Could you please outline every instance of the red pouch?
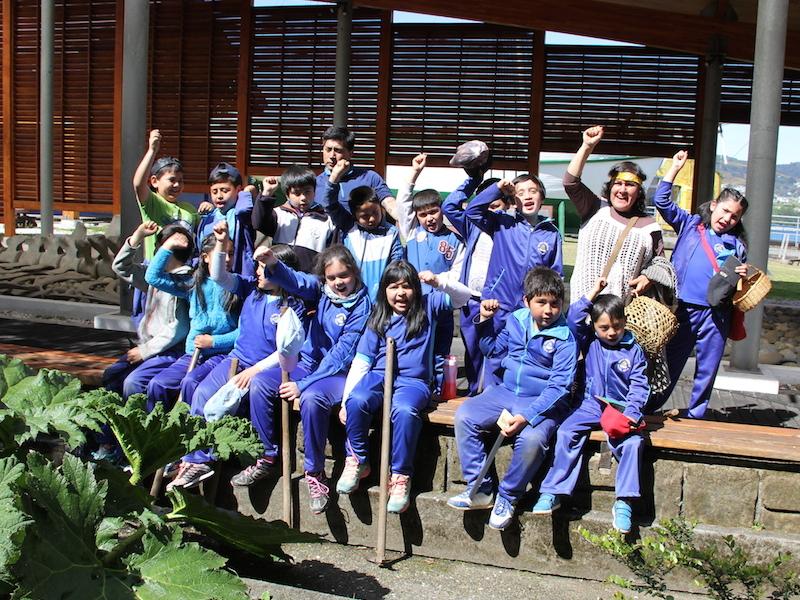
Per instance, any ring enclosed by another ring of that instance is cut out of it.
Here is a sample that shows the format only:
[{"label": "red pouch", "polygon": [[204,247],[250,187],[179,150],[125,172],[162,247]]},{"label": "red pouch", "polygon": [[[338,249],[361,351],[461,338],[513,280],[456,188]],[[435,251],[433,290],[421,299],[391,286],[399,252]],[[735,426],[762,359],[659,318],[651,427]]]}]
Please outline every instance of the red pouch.
[{"label": "red pouch", "polygon": [[744,319],[744,312],[736,308],[733,308],[731,316],[730,328],[729,329],[728,338],[734,341],[739,341],[746,338],[746,333]]},{"label": "red pouch", "polygon": [[646,426],[644,422],[637,426],[633,426],[632,422],[620,411],[609,404],[608,403],[605,407],[601,416],[600,423],[602,430],[612,439],[616,439],[624,437],[635,431],[639,431]]}]

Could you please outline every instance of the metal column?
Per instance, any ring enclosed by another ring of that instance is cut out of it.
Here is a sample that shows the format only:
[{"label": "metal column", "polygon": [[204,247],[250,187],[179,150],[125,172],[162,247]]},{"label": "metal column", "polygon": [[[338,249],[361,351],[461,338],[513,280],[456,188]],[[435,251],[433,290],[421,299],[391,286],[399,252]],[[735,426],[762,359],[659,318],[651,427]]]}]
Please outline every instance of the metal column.
[{"label": "metal column", "polygon": [[[746,192],[750,207],[744,219],[749,238],[748,253],[748,262],[765,270],[768,261],[778,137],[788,14],[788,0],[760,0],[758,5],[757,24],[751,109]],[[747,313],[746,320],[747,338],[735,344],[730,365],[737,369],[757,371],[763,315],[763,304]]]},{"label": "metal column", "polygon": [[43,0],[41,4],[40,76],[39,115],[39,186],[41,231],[42,235],[52,235],[54,231],[53,222],[53,69],[54,43],[54,0]]},{"label": "metal column", "polygon": [[[121,180],[115,183],[121,186],[120,229],[122,237],[130,234],[138,225],[141,219],[132,183],[132,178],[146,144],[146,94],[148,78],[149,20],[149,0],[124,0],[124,26],[121,133]],[[126,311],[131,305],[131,291],[123,284],[120,288],[120,308]]]},{"label": "metal column", "polygon": [[349,84],[350,75],[352,32],[352,0],[337,2],[337,36],[336,59],[334,114],[334,125],[343,127],[347,126]]}]

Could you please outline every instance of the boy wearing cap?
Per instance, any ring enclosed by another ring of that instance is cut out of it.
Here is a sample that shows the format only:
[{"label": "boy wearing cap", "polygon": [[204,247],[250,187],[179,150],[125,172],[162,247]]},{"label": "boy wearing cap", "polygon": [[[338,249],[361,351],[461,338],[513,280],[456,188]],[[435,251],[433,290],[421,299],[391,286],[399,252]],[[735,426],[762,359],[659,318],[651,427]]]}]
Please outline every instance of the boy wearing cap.
[{"label": "boy wearing cap", "polygon": [[213,232],[214,224],[223,220],[227,222],[229,234],[234,247],[230,270],[247,278],[255,280],[255,265],[253,257],[255,236],[251,221],[251,216],[253,209],[252,187],[242,190],[242,176],[234,166],[224,162],[216,165],[209,174],[210,196],[214,209],[201,217],[197,232],[196,244],[198,248],[202,246],[202,240]]},{"label": "boy wearing cap", "polygon": [[605,278],[599,278],[590,292],[569,307],[568,323],[584,356],[585,390],[581,404],[558,428],[553,463],[540,487],[541,494],[533,509],[534,514],[549,514],[560,507],[558,495],[571,495],[577,482],[583,456],[583,448],[592,429],[602,428],[608,437],[609,448],[619,464],[616,474],[615,489],[616,500],[612,509],[614,529],[627,534],[632,526],[632,500],[640,497],[640,472],[643,449],[643,412],[650,390],[646,373],[648,360],[632,333],[625,329],[626,321],[623,299],[611,294],[598,295],[607,284]]}]

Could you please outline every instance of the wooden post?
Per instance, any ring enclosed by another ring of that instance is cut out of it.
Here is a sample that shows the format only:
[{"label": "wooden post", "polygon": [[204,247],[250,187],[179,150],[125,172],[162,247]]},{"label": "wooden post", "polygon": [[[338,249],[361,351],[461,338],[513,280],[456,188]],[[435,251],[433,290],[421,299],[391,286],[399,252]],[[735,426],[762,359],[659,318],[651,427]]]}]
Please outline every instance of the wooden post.
[{"label": "wooden post", "polygon": [[393,389],[395,354],[395,340],[391,337],[386,337],[386,368],[384,380],[384,392],[382,417],[381,438],[380,487],[378,505],[378,514],[376,552],[375,562],[379,565],[385,564],[386,530],[388,512],[388,493],[390,462],[391,438],[391,408]]},{"label": "wooden post", "polygon": [[383,11],[381,19],[380,48],[379,55],[378,88],[376,112],[376,124],[375,147],[374,170],[385,179],[386,175],[387,159],[389,151],[389,107],[391,99],[391,76],[392,66],[391,62],[393,41],[392,34],[392,11]]},{"label": "wooden post", "polygon": [[528,169],[530,173],[538,174],[540,155],[542,149],[544,98],[546,57],[545,50],[545,39],[546,31],[534,31],[533,66],[531,89],[531,108],[529,130],[528,159]]},{"label": "wooden post", "polygon": [[14,181],[15,177],[14,160],[14,129],[15,125],[13,95],[15,87],[13,74],[14,70],[14,19],[15,15],[14,6],[14,0],[3,0],[2,10],[3,43],[2,54],[3,59],[2,70],[3,95],[2,102],[4,128],[3,135],[3,203],[4,229],[6,236],[14,235],[16,226],[16,218],[14,204]]},{"label": "wooden post", "polygon": [[238,78],[237,87],[237,131],[236,154],[236,165],[239,169],[246,185],[249,155],[249,104],[251,59],[253,31],[253,13],[251,0],[242,0],[240,9],[241,17]]}]

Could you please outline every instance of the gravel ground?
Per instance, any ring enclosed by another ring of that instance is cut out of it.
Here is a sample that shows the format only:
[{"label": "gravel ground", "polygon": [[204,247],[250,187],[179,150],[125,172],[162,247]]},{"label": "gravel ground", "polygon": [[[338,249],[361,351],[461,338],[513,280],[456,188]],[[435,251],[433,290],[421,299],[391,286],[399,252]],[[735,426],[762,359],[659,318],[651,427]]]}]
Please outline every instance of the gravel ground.
[{"label": "gravel ground", "polygon": [[[328,543],[287,545],[283,548],[296,559],[293,565],[276,564],[265,567],[253,565],[234,565],[249,584],[252,598],[260,598],[267,591],[274,600],[317,600],[339,598],[410,600],[484,600],[495,597],[507,600],[563,599],[568,600],[594,600],[611,598],[618,588],[601,582],[539,574],[476,564],[421,557],[404,557],[392,552],[386,557],[394,561],[388,568],[380,568],[368,560],[374,556],[374,549]],[[676,593],[675,600],[687,600],[702,597],[694,594]]]}]

